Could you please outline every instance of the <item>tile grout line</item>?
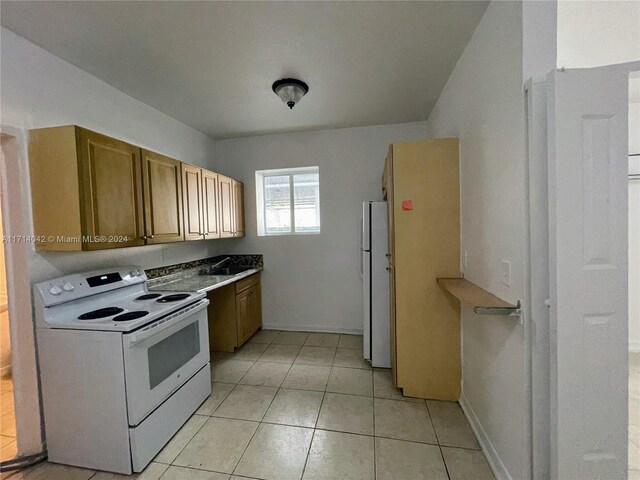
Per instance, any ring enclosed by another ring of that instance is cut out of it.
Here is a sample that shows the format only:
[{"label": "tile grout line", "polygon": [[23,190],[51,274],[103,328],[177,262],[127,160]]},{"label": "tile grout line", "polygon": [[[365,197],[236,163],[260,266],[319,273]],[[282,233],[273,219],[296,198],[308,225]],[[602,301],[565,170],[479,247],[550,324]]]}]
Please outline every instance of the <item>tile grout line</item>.
[{"label": "tile grout line", "polygon": [[[258,422],[258,426],[250,439],[235,465],[230,475],[231,476],[235,474],[235,471],[246,453],[248,448],[263,422],[262,421],[266,415],[273,402],[280,391],[281,387],[277,387],[276,391],[269,404]],[[286,374],[285,377],[286,379]],[[284,378],[283,381],[284,383]]]},{"label": "tile grout line", "polygon": [[443,464],[444,465],[446,474],[449,480],[451,480],[451,474],[450,474],[448,466],[444,456],[444,453],[442,449],[442,446],[438,445],[438,446]]},{"label": "tile grout line", "polygon": [[[168,466],[173,466],[175,462],[180,455],[184,450],[191,442],[199,432],[209,420],[212,416],[205,416],[208,418],[202,424],[194,433],[171,461]],[[172,439],[179,433],[180,429],[176,433]],[[194,414],[189,420],[195,416],[195,412]],[[161,450],[156,456],[162,452]],[[166,446],[169,442],[166,442],[168,443],[164,445]],[[160,461],[156,463],[161,463]],[[155,456],[154,459],[155,461]]]},{"label": "tile grout line", "polygon": [[425,409],[426,407],[428,417],[434,433],[440,454],[445,470],[448,479],[451,480],[451,476],[449,472],[449,469],[446,462],[440,441],[429,407],[427,399],[424,399]]},{"label": "tile grout line", "polygon": [[320,407],[318,410],[314,424],[313,432],[305,460],[302,473],[301,480],[303,480],[309,458],[315,437],[317,429],[317,425],[324,402],[326,395],[326,386],[323,393],[323,397],[321,401]]},{"label": "tile grout line", "polygon": [[316,428],[314,428],[313,431],[311,440],[309,444],[309,446],[305,460],[300,480],[303,480],[306,470],[307,465],[309,458],[312,446],[315,438]]},{"label": "tile grout line", "polygon": [[[255,436],[259,428],[260,428],[261,422],[255,422],[258,423],[258,424],[251,437],[244,448],[242,453],[238,458],[230,474],[228,475],[233,476],[235,471],[240,463],[246,452],[251,442]],[[245,421],[247,420],[242,420]]]},{"label": "tile grout line", "polygon": [[[173,466],[179,466],[174,464],[174,463],[180,455],[185,449],[193,440],[195,437],[208,421],[212,418],[214,418],[213,416],[224,402],[235,389],[239,384],[240,383],[237,383],[246,375],[246,371],[245,373],[238,381],[238,382],[235,382],[234,386],[220,403],[214,410],[211,414],[207,416],[207,420],[200,426],[191,438],[187,441],[182,449],[178,453],[174,458],[169,465],[170,467]],[[254,361],[247,371],[253,366],[256,362]],[[165,471],[162,476],[166,473],[166,469]],[[195,416],[198,413],[194,413]],[[219,382],[222,383],[226,383],[224,382]],[[214,417],[217,418],[221,418],[219,417]],[[234,469],[235,471],[235,467],[234,465]],[[189,467],[185,467],[183,468],[187,468]],[[257,432],[257,427],[256,430]],[[177,431],[176,434],[178,433]]]},{"label": "tile grout line", "polygon": [[[375,383],[372,379],[373,384],[372,386],[373,394],[372,403],[373,407],[372,412],[373,410],[373,429],[374,459],[374,480],[377,478],[377,449],[376,432],[376,428],[375,397]],[[373,378],[373,372],[372,375]]]},{"label": "tile grout line", "polygon": [[[167,470],[171,467],[190,470],[200,472],[215,473],[225,475],[236,475],[216,470],[210,470],[202,468],[198,468],[193,466],[185,466],[177,465],[161,464],[169,467],[164,471],[159,480],[161,480],[163,476],[167,473]],[[101,471],[97,471],[97,473]],[[160,462],[155,462],[158,463]]]}]

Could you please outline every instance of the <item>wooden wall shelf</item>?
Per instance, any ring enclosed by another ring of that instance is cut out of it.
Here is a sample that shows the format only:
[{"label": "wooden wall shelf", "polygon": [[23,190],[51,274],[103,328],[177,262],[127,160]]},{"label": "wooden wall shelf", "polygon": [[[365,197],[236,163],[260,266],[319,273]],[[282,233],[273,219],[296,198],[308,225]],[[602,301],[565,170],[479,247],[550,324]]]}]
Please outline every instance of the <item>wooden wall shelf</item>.
[{"label": "wooden wall shelf", "polygon": [[438,278],[437,281],[440,287],[458,299],[463,306],[473,308],[475,313],[479,315],[508,315],[519,314],[521,309],[520,300],[516,306],[501,299],[473,283],[463,278]]}]

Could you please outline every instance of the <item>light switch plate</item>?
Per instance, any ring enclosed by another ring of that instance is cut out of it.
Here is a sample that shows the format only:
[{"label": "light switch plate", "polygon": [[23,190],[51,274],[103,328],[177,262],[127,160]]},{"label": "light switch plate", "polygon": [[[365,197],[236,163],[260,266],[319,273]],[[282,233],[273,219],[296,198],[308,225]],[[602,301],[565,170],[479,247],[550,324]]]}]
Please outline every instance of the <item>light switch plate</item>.
[{"label": "light switch plate", "polygon": [[463,269],[466,269],[468,264],[468,253],[466,249],[463,252],[462,259],[462,263]]},{"label": "light switch plate", "polygon": [[503,284],[508,286],[511,287],[511,264],[510,262],[506,260],[502,260],[501,265],[501,280]]}]

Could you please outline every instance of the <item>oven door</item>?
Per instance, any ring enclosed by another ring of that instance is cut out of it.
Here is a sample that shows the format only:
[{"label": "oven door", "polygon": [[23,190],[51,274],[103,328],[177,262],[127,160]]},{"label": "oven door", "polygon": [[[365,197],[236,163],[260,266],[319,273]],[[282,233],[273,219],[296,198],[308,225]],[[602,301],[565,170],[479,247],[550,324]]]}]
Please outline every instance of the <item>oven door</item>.
[{"label": "oven door", "polygon": [[198,371],[209,362],[207,311],[208,300],[203,299],[198,302],[132,333],[123,335],[123,343],[126,389],[129,426],[136,426],[149,414]]}]

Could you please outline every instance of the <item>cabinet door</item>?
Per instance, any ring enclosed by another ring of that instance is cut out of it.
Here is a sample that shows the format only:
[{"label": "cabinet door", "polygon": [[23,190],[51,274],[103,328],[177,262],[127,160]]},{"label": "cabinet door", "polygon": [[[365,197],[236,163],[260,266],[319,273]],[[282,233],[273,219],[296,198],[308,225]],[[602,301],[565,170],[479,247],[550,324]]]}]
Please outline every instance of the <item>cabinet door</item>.
[{"label": "cabinet door", "polygon": [[224,238],[234,237],[234,220],[233,201],[234,197],[233,186],[233,179],[218,174],[220,194],[219,200],[220,204],[220,236]]},{"label": "cabinet door", "polygon": [[236,295],[236,315],[237,327],[238,347],[242,345],[252,334],[252,323],[251,325],[253,305],[255,302],[255,291],[252,287]]},{"label": "cabinet door", "polygon": [[261,297],[260,284],[256,284],[248,289],[236,295],[236,314],[238,334],[238,346],[240,346],[250,338],[261,326],[262,321],[261,308]]},{"label": "cabinet door", "polygon": [[252,298],[251,310],[252,314],[250,325],[251,323],[251,331],[250,335],[252,335],[260,329],[262,325],[262,317],[261,294],[261,284],[259,283],[252,288],[254,291],[254,295],[250,298]]},{"label": "cabinet door", "polygon": [[183,198],[184,222],[185,240],[196,240],[203,239],[202,220],[202,173],[201,169],[187,164],[182,163]]},{"label": "cabinet door", "polygon": [[180,161],[146,150],[142,150],[143,183],[145,220],[145,233],[147,244],[174,242],[184,240],[184,236],[181,167]]},{"label": "cabinet door", "polygon": [[243,195],[244,191],[243,187],[243,183],[235,180],[233,180],[233,188],[234,200],[233,204],[234,222],[234,237],[244,237],[244,206]]},{"label": "cabinet door", "polygon": [[218,174],[202,169],[203,221],[203,232],[206,239],[220,238],[219,217],[219,191]]},{"label": "cabinet door", "polygon": [[140,148],[84,129],[79,129],[78,142],[79,177],[81,186],[80,197],[82,212],[82,234],[91,237],[92,241],[83,241],[83,250],[93,250],[144,245],[143,231],[144,225]]}]

